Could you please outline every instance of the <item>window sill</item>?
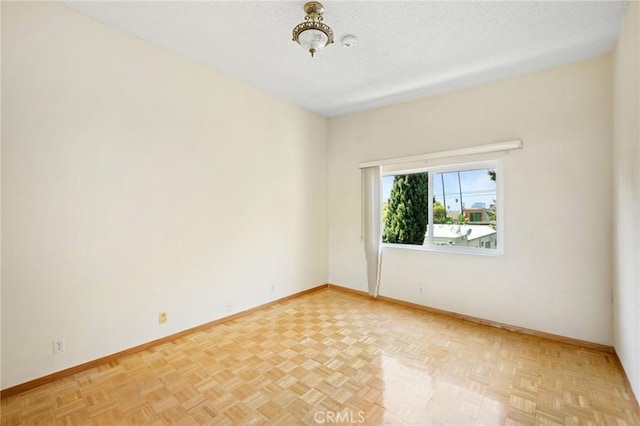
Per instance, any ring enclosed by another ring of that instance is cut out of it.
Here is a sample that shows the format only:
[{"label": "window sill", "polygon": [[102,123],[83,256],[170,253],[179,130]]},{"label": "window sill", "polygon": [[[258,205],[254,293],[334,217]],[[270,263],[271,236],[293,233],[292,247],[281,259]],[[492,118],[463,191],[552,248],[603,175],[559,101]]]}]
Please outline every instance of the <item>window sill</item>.
[{"label": "window sill", "polygon": [[381,243],[381,247],[385,248],[404,249],[422,251],[452,253],[457,254],[495,257],[504,255],[504,250],[496,249],[488,249],[468,247],[458,247],[436,246],[424,246],[405,244],[399,244]]}]

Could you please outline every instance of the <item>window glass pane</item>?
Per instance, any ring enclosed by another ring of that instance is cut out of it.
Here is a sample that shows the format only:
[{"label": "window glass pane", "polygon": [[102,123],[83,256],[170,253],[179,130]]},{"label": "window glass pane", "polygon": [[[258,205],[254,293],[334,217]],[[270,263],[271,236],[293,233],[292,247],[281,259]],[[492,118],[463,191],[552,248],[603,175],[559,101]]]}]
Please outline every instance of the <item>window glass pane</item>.
[{"label": "window glass pane", "polygon": [[382,216],[383,224],[382,243],[422,245],[426,242],[426,232],[429,212],[428,181],[428,172],[383,177],[383,193],[382,197],[383,207]]},{"label": "window glass pane", "polygon": [[496,249],[498,244],[496,208],[497,204],[496,168],[485,168],[483,169],[456,171],[433,174],[433,214],[434,230],[433,241],[435,245],[471,247]]}]

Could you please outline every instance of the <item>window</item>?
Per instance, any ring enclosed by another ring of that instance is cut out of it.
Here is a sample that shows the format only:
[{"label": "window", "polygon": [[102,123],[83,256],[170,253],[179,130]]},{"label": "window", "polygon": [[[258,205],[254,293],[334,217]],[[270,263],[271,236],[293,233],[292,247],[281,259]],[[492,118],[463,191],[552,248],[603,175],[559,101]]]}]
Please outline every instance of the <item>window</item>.
[{"label": "window", "polygon": [[400,246],[438,250],[488,254],[502,254],[502,215],[499,209],[502,202],[500,186],[501,172],[499,161],[472,163],[382,173],[382,243]]},{"label": "window", "polygon": [[469,221],[472,222],[482,222],[483,218],[483,213],[479,212],[470,212],[469,215]]}]

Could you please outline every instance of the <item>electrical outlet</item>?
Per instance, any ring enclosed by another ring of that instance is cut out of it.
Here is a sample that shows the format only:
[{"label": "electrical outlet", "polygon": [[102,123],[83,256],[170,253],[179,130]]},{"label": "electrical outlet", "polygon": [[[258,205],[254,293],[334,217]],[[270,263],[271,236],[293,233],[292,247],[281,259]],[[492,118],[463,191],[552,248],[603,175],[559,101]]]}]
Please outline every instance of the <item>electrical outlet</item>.
[{"label": "electrical outlet", "polygon": [[165,312],[161,312],[159,315],[159,324],[163,324],[167,322],[167,313]]},{"label": "electrical outlet", "polygon": [[271,292],[273,293],[275,290],[275,284],[271,284]]},{"label": "electrical outlet", "polygon": [[232,310],[232,306],[231,304],[227,304],[227,312],[231,312]]},{"label": "electrical outlet", "polygon": [[65,351],[66,349],[66,345],[65,340],[54,340],[53,342],[52,340],[52,345],[53,353],[54,355]]},{"label": "electrical outlet", "polygon": [[420,287],[419,290],[420,294],[423,294],[423,287]]}]

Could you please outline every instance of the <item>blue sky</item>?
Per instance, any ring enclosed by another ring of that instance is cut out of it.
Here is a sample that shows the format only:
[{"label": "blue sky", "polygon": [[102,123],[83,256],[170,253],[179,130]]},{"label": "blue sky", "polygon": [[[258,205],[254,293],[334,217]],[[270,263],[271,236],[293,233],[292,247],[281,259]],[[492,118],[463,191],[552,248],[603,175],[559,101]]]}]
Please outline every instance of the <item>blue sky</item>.
[{"label": "blue sky", "polygon": [[[438,173],[434,174],[434,195],[437,201],[444,205],[444,198],[446,198],[447,211],[460,211],[460,186],[462,189],[462,200],[465,208],[471,208],[474,203],[485,203],[487,209],[496,197],[496,183],[489,178],[488,171],[494,169],[481,169],[477,170],[469,170],[457,172]],[[383,176],[383,201],[388,200],[393,184],[393,176]],[[458,182],[458,173],[460,179]]]}]

